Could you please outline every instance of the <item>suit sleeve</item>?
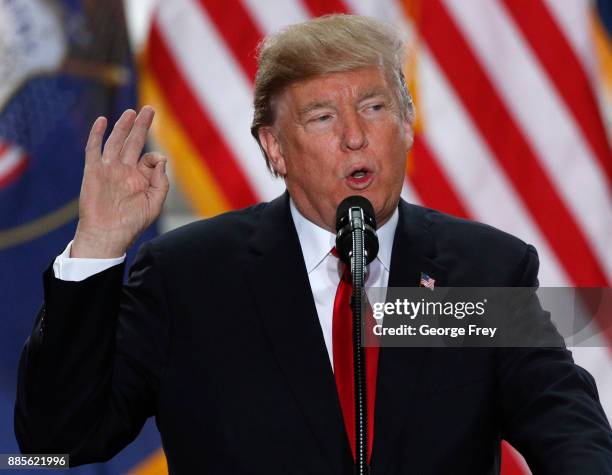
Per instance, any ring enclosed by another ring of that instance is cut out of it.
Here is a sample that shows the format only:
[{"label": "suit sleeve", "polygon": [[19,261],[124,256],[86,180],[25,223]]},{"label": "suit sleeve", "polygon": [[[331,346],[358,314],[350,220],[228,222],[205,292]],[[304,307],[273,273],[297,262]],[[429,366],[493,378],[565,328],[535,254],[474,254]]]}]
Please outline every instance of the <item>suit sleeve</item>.
[{"label": "suit sleeve", "polygon": [[[498,367],[502,422],[502,437],[512,444],[526,459],[534,475],[545,474],[563,475],[612,473],[612,435],[608,421],[599,401],[596,385],[592,376],[585,370],[574,363],[570,351],[563,347],[550,348],[507,348],[498,350]],[[537,287],[537,275],[539,264],[536,251],[529,245],[517,273],[516,286]],[[548,320],[548,315],[541,308],[535,294],[529,313],[542,320]]]},{"label": "suit sleeve", "polygon": [[165,298],[164,279],[151,245],[145,245],[141,249],[131,270],[128,284],[122,285],[123,265],[118,265],[80,282],[69,282],[56,279],[51,268],[44,274],[44,303],[21,355],[15,411],[15,430],[20,449],[26,453],[69,453],[71,466],[108,460],[133,440],[140,431],[146,419],[154,413],[169,342],[169,314]]}]

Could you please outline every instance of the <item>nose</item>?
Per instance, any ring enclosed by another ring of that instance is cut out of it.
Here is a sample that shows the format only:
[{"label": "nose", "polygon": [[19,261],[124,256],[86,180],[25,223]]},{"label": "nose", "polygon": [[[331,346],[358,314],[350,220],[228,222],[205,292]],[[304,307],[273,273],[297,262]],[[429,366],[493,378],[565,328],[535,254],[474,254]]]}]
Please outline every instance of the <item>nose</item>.
[{"label": "nose", "polygon": [[354,151],[362,149],[366,147],[368,143],[365,125],[362,121],[357,112],[352,112],[344,114],[343,120],[342,147],[344,151]]}]

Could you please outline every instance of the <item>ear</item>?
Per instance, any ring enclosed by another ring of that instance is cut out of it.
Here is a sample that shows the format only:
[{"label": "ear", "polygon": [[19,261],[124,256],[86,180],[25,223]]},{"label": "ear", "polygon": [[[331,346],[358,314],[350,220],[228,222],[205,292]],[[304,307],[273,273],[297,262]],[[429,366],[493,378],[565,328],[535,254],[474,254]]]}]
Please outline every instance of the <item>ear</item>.
[{"label": "ear", "polygon": [[411,149],[414,143],[414,132],[413,121],[410,120],[406,118],[407,119],[402,119],[402,125],[405,135],[406,133],[407,148],[407,152]]},{"label": "ear", "polygon": [[279,175],[283,177],[286,175],[287,169],[281,146],[277,133],[272,126],[266,126],[260,128],[258,132],[259,139],[262,146],[265,151],[273,170]]}]

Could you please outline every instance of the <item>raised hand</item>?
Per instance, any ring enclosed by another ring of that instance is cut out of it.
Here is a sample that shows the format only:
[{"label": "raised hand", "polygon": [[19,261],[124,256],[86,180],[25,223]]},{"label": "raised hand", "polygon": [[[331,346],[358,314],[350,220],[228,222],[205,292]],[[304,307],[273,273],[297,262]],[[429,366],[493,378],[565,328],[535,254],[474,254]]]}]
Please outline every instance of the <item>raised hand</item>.
[{"label": "raised hand", "polygon": [[84,173],[79,200],[79,221],[71,251],[71,257],[94,258],[109,258],[122,256],[140,234],[159,216],[169,187],[165,172],[166,160],[160,153],[148,153],[141,156],[148,131],[153,119],[154,110],[146,105],[138,114],[132,110],[126,110],[117,122],[102,151],[102,142],[107,123],[106,117],[99,117],[93,124],[87,144]]}]

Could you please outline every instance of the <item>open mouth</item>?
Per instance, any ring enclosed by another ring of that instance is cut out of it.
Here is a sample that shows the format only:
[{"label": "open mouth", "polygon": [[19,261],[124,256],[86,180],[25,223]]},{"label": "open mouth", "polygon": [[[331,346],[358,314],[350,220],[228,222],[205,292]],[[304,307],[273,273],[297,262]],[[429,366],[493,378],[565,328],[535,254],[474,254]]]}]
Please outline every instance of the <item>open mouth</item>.
[{"label": "open mouth", "polygon": [[357,168],[350,173],[346,178],[349,186],[354,189],[363,189],[367,187],[370,183],[372,179],[373,175],[371,171],[366,168]]}]

